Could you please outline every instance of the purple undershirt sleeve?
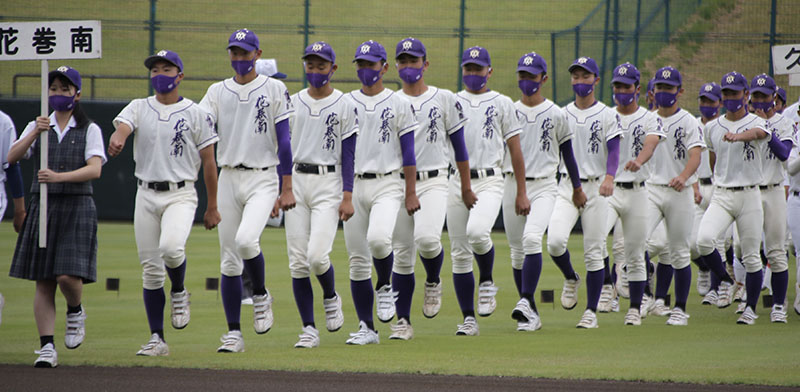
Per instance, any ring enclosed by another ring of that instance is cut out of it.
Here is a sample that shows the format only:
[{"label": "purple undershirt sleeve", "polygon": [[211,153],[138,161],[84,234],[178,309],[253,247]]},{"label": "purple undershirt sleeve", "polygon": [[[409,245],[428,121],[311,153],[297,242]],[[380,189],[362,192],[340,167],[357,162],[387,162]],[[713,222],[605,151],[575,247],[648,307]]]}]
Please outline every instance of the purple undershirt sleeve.
[{"label": "purple undershirt sleeve", "polygon": [[574,155],[570,139],[560,144],[560,149],[563,160],[567,170],[574,190],[581,187],[580,176],[579,170]]},{"label": "purple undershirt sleeve", "polygon": [[406,133],[400,137],[401,151],[402,149],[403,166],[416,166],[414,143],[414,132],[412,131]]},{"label": "purple undershirt sleeve", "polygon": [[341,160],[343,191],[352,193],[354,180],[354,157],[357,134],[354,133],[342,141],[342,153]]},{"label": "purple undershirt sleeve", "polygon": [[769,141],[768,140],[768,145],[773,154],[781,161],[785,161],[788,157],[791,151],[792,145],[791,140],[785,140],[783,141],[779,140],[777,134],[773,132]]},{"label": "purple undershirt sleeve", "polygon": [[20,166],[18,162],[10,165],[5,171],[11,197],[14,198],[19,198],[24,196],[24,185]]},{"label": "purple undershirt sleeve", "polygon": [[456,162],[462,162],[468,160],[468,152],[465,143],[463,132],[463,127],[458,130],[450,135],[450,140],[453,147]]},{"label": "purple undershirt sleeve", "polygon": [[279,176],[290,175],[292,174],[292,162],[291,139],[288,119],[285,119],[276,124],[276,132],[278,147],[278,155],[279,161],[278,172]]},{"label": "purple undershirt sleeve", "polygon": [[618,168],[619,162],[620,140],[620,136],[616,136],[607,142],[608,155],[607,162],[607,175],[615,176]]}]

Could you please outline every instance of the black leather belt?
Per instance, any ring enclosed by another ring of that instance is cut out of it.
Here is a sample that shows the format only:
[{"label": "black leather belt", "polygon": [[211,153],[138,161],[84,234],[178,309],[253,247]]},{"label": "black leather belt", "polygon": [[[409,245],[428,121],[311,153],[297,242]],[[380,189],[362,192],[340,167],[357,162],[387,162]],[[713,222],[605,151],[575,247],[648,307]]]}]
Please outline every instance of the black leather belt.
[{"label": "black leather belt", "polygon": [[246,166],[242,164],[235,166],[232,167],[232,169],[239,170],[253,170],[266,171],[271,167],[257,168],[253,168]]},{"label": "black leather belt", "polygon": [[526,181],[535,181],[544,180],[552,178],[553,177],[547,176],[543,177],[525,177]]},{"label": "black leather belt", "polygon": [[794,195],[796,197],[800,197],[800,191],[794,191],[790,193],[792,193],[792,195]]},{"label": "black leather belt", "polygon": [[[431,170],[429,171],[417,172],[416,174],[416,178],[417,180],[421,180],[429,178],[434,178],[438,176],[439,174],[439,170]],[[401,178],[405,179],[405,174],[401,171],[400,176]]]},{"label": "black leather belt", "polygon": [[780,184],[772,184],[770,185],[760,185],[759,188],[761,190],[768,190],[772,188],[779,187],[782,185]]},{"label": "black leather belt", "polygon": [[[170,190],[170,184],[172,183],[166,181],[162,182],[145,182],[141,180],[137,179],[139,185],[144,187],[150,189],[157,191],[166,191]],[[185,187],[185,181],[181,181],[175,184],[175,189],[179,189]]]},{"label": "black leather belt", "polygon": [[595,182],[600,180],[602,178],[600,177],[594,177],[590,178],[581,178],[580,181],[583,182]]},{"label": "black leather belt", "polygon": [[[501,175],[503,171],[493,168],[488,169],[470,169],[470,178],[475,179],[488,177]],[[455,175],[455,170],[451,168],[451,174]]]},{"label": "black leather belt", "polygon": [[325,172],[331,173],[336,171],[335,165],[316,165],[301,163],[296,163],[295,168],[297,172],[309,174],[319,174],[321,175],[327,173]]},{"label": "black leather belt", "polygon": [[616,182],[615,185],[623,189],[633,189],[635,186],[642,187],[646,184],[645,183],[644,181],[636,183],[637,182]]},{"label": "black leather belt", "polygon": [[747,186],[727,187],[719,187],[722,189],[729,191],[742,191],[755,189],[758,186],[753,185],[751,186]]},{"label": "black leather belt", "polygon": [[395,172],[389,172],[385,173],[367,173],[359,174],[356,176],[360,179],[374,179],[392,175]]},{"label": "black leather belt", "polygon": [[701,178],[697,181],[702,185],[712,185],[713,183],[712,178]]}]

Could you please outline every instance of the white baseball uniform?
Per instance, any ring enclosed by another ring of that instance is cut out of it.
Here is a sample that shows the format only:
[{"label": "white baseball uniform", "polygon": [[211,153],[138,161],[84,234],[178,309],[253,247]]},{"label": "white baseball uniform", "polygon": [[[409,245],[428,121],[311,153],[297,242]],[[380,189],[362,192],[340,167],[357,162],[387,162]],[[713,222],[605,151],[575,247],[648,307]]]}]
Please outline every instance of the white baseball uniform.
[{"label": "white baseball uniform", "polygon": [[605,227],[608,211],[608,199],[599,195],[599,188],[606,175],[606,166],[608,153],[606,143],[615,137],[622,136],[622,131],[618,123],[615,110],[598,101],[588,109],[579,109],[573,101],[563,109],[570,128],[574,134],[573,149],[580,173],[582,186],[587,198],[586,206],[581,211],[571,202],[572,186],[564,165],[560,164],[561,180],[558,186],[559,196],[556,201],[553,214],[549,223],[547,247],[551,256],[561,256],[566,252],[569,236],[580,215],[582,224],[584,247],[584,256],[587,271],[591,272],[604,269],[603,250],[608,232]]},{"label": "white baseball uniform", "polygon": [[[216,143],[218,139],[210,115],[189,99],[185,98],[173,104],[165,105],[153,97],[132,100],[113,120],[114,127],[125,124],[133,131],[133,156],[135,163],[135,175],[138,181],[134,215],[134,227],[138,253],[143,269],[143,285],[146,290],[162,289],[166,276],[165,265],[170,268],[176,268],[184,262],[186,241],[191,230],[197,204],[197,195],[194,186],[201,165],[200,150]],[[151,189],[157,183],[165,188]]]},{"label": "white baseball uniform", "polygon": [[11,146],[16,140],[16,131],[12,119],[6,114],[0,111],[0,220],[2,220],[6,209],[8,205],[8,201],[4,184],[6,181],[6,175],[5,171],[9,166],[7,159],[8,152]]},{"label": "white baseball uniform", "polygon": [[355,104],[344,94],[336,89],[327,97],[320,99],[311,98],[306,88],[291,97],[295,107],[292,128],[292,153],[295,164],[292,183],[296,206],[285,213],[285,228],[291,277],[297,279],[325,273],[330,267],[329,253],[331,252],[339,221],[338,208],[342,200],[342,184],[341,163],[342,141],[358,133],[358,122]]},{"label": "white baseball uniform", "polygon": [[372,257],[379,259],[387,258],[392,251],[392,237],[398,212],[403,204],[404,192],[404,181],[399,177],[403,164],[400,137],[407,133],[416,131],[418,127],[413,109],[409,101],[390,89],[386,89],[374,96],[367,96],[357,89],[348,94],[359,113],[359,135],[356,143],[354,171],[356,175],[353,192],[354,216],[344,223],[345,240],[350,262],[350,279],[354,281],[363,281],[371,278],[372,270]]},{"label": "white baseball uniform", "polygon": [[279,193],[279,180],[276,168],[278,164],[276,124],[290,117],[294,111],[286,86],[279,80],[258,74],[255,79],[244,85],[237,83],[233,77],[211,85],[200,104],[212,117],[218,128],[217,164],[222,168],[218,182],[218,204],[222,221],[218,225],[220,245],[222,274],[228,276],[242,275],[243,259],[255,258],[261,251],[259,243],[261,235]]},{"label": "white baseball uniform", "polygon": [[[800,260],[797,255],[800,253],[800,145],[796,136],[795,138],[795,144],[788,160],[788,172],[790,183],[789,195],[787,201],[787,222],[791,232],[791,236],[794,242],[794,247],[796,260]],[[796,287],[800,286],[800,269],[797,269],[796,276]],[[796,262],[800,265],[800,261]]]},{"label": "white baseball uniform", "polygon": [[[470,173],[472,188],[478,200],[471,210],[466,208],[460,193],[460,175],[456,169],[452,174],[449,183],[449,195],[446,220],[451,244],[451,254],[453,273],[463,274],[473,272],[473,253],[481,255],[488,253],[492,248],[491,231],[499,213],[503,198],[503,186],[502,167],[504,155],[504,142],[522,132],[522,125],[516,114],[514,103],[510,98],[495,91],[478,94],[473,94],[464,90],[456,94],[457,100],[463,108],[465,117],[469,119],[464,128],[465,144],[469,153]],[[451,151],[452,162],[456,161]]]},{"label": "white baseball uniform", "polygon": [[[764,218],[764,237],[765,253],[769,262],[771,273],[782,272],[788,269],[788,264],[785,245],[786,229],[785,221],[787,214],[786,196],[783,184],[786,172],[785,164],[778,159],[769,148],[768,144],[764,143],[762,152],[764,160],[763,165],[763,180],[760,185]],[[776,134],[780,142],[787,141],[794,143],[794,131],[796,127],[790,119],[777,113],[765,121],[773,134]]]},{"label": "white baseball uniform", "polygon": [[413,273],[417,247],[422,257],[431,259],[442,253],[441,238],[446,212],[448,196],[447,170],[449,162],[450,144],[449,136],[463,127],[466,121],[461,105],[457,102],[453,93],[448,90],[428,86],[428,90],[419,96],[410,96],[398,90],[397,94],[407,99],[412,103],[419,126],[414,138],[417,174],[416,193],[420,203],[420,209],[411,217],[402,207],[398,212],[393,237],[393,245],[395,256],[393,269],[395,273],[407,275]]}]

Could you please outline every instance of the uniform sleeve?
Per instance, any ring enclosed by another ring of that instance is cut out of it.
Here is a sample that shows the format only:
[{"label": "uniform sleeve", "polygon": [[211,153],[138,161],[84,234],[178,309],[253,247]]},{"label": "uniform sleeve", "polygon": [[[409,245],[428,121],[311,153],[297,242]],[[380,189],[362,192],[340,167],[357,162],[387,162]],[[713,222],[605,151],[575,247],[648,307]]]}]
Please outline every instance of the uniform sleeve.
[{"label": "uniform sleeve", "polygon": [[[647,115],[647,119],[645,123],[645,136],[654,135],[659,136],[662,140],[667,137],[666,132],[663,127],[661,122],[656,115],[650,113]],[[701,133],[701,139],[702,137],[702,131]]]},{"label": "uniform sleeve", "polygon": [[[5,150],[0,152],[0,157],[2,158],[1,162],[3,171],[9,167],[7,159],[8,151],[13,144],[16,140],[16,130],[13,123],[10,118],[6,116],[2,116],[0,119],[4,128],[0,133],[1,134],[4,130],[8,135],[8,140],[4,143],[0,142],[0,146],[3,146]],[[2,115],[1,111],[0,115]]]},{"label": "uniform sleeve", "polygon": [[103,165],[107,162],[107,158],[105,154],[105,150],[102,137],[102,132],[99,126],[92,122],[87,129],[85,153],[85,160],[88,161],[92,157],[96,156],[100,157]]},{"label": "uniform sleeve", "polygon": [[622,139],[623,137],[623,132],[619,117],[614,110],[610,108],[606,108],[605,111],[604,126],[606,141],[609,141],[614,138],[618,136]]},{"label": "uniform sleeve", "polygon": [[359,132],[359,128],[358,115],[357,108],[353,105],[351,101],[345,97],[343,97],[345,103],[345,107],[342,124],[341,125],[341,139],[343,140]]},{"label": "uniform sleeve", "polygon": [[502,117],[501,124],[504,142],[505,141],[521,133],[524,126],[522,120],[518,117],[516,108],[510,98],[504,96],[504,99],[500,100],[501,112]]},{"label": "uniform sleeve", "polygon": [[692,116],[687,116],[686,126],[685,124],[687,135],[687,150],[697,146],[704,148],[707,146],[702,136],[702,125]]},{"label": "uniform sleeve", "polygon": [[114,118],[112,122],[115,128],[119,127],[120,124],[123,123],[129,126],[134,133],[138,129],[139,117],[139,111],[140,103],[145,101],[138,99],[132,101]]},{"label": "uniform sleeve", "polygon": [[[31,120],[26,126],[19,138],[19,139],[13,143],[15,144],[19,142],[26,137],[32,132],[34,131],[35,127],[35,122]],[[23,159],[29,159],[32,155],[33,151],[33,147],[38,143],[39,137],[32,143],[30,148],[26,152],[23,157]]]},{"label": "uniform sleeve", "polygon": [[446,93],[447,98],[446,101],[446,112],[445,114],[446,118],[445,124],[447,133],[451,134],[459,130],[467,121],[460,103],[455,98],[454,94],[448,91]]},{"label": "uniform sleeve", "polygon": [[713,122],[709,122],[701,129],[703,129],[702,133],[704,141],[708,150],[712,152],[714,152],[714,148],[711,135],[713,128],[712,126]]},{"label": "uniform sleeve", "polygon": [[210,85],[205,95],[200,102],[199,105],[203,110],[210,114],[213,121],[215,124],[217,122],[218,114],[219,114],[216,90],[217,83]]},{"label": "uniform sleeve", "polygon": [[784,117],[780,124],[778,128],[778,136],[781,141],[790,140],[794,145],[796,136],[795,131],[796,127],[788,118]]},{"label": "uniform sleeve", "polygon": [[199,108],[198,108],[195,121],[196,123],[194,135],[194,140],[198,150],[202,150],[202,149],[219,141],[218,136],[214,128],[214,123],[210,114]]},{"label": "uniform sleeve", "polygon": [[396,124],[398,125],[396,126],[398,137],[402,136],[407,133],[417,131],[418,125],[412,104],[404,99],[399,101],[401,102],[398,106]]},{"label": "uniform sleeve", "polygon": [[565,142],[573,139],[574,135],[572,130],[569,126],[565,113],[561,109],[556,107],[553,113],[553,117],[552,119],[554,123],[555,136],[557,141],[557,144],[560,145]]},{"label": "uniform sleeve", "polygon": [[294,109],[288,89],[282,82],[272,79],[272,80],[278,84],[275,95],[273,98],[272,113],[274,119],[274,123],[277,124],[282,121],[289,118],[294,113]]}]

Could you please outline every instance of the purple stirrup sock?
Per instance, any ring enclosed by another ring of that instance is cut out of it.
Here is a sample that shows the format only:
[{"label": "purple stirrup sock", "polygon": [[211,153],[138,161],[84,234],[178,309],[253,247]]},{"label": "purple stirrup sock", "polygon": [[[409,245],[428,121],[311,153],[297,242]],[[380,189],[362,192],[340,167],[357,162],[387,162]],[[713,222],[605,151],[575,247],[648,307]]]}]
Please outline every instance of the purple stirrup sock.
[{"label": "purple stirrup sock", "polygon": [[163,331],[163,323],[164,311],[166,300],[165,294],[163,288],[153,290],[143,289],[143,299],[147,317],[151,333],[155,333],[158,331]]},{"label": "purple stirrup sock", "polygon": [[385,285],[390,285],[391,274],[393,265],[393,253],[389,253],[388,256],[382,259],[378,259],[373,257],[373,263],[375,267],[376,272],[377,282],[375,288],[376,291]]},{"label": "purple stirrup sock", "polygon": [[431,283],[440,283],[440,273],[443,263],[444,252],[443,250],[435,257],[430,259],[420,256],[420,258],[426,272],[426,282]]},{"label": "purple stirrup sock", "polygon": [[656,290],[655,297],[658,299],[665,299],[671,285],[674,270],[672,266],[667,264],[663,264],[659,262],[656,269]]},{"label": "purple stirrup sock", "polygon": [[292,284],[293,292],[298,310],[300,314],[303,326],[314,326],[314,311],[313,290],[310,278],[292,278]]},{"label": "purple stirrup sock", "polygon": [[686,305],[690,290],[692,277],[691,265],[687,265],[685,268],[674,270],[675,282],[675,306],[686,312]]},{"label": "purple stirrup sock", "polygon": [[568,250],[561,256],[552,256],[553,261],[562,273],[566,280],[576,280],[577,276],[571,264],[570,259],[570,254]]},{"label": "purple stirrup sock", "polygon": [[398,292],[397,299],[395,305],[398,319],[403,318],[410,322],[410,316],[413,294],[415,286],[415,278],[414,274],[400,274],[392,272],[392,290]]},{"label": "purple stirrup sock", "polygon": [[603,285],[612,284],[612,277],[610,269],[610,259],[608,256],[604,258],[604,268],[603,266],[604,274],[604,280]]},{"label": "purple stirrup sock", "polygon": [[242,279],[241,275],[231,277],[222,275],[221,282],[221,295],[227,323],[229,324],[229,329],[233,328],[233,324],[239,325],[240,321],[240,317],[242,293]]},{"label": "purple stirrup sock", "polygon": [[604,277],[604,271],[602,269],[595,271],[587,272],[586,284],[587,290],[587,304],[586,308],[596,312],[599,299],[602,289]]},{"label": "purple stirrup sock", "polygon": [[513,277],[515,284],[519,296],[522,297],[522,269],[517,269],[512,267],[512,271]]},{"label": "purple stirrup sock", "polygon": [[542,257],[541,253],[526,255],[525,258],[522,271],[522,296],[534,296],[540,277],[542,268]]},{"label": "purple stirrup sock", "polygon": [[630,304],[630,308],[639,309],[641,308],[642,299],[644,294],[645,287],[647,283],[646,281],[629,281]]},{"label": "purple stirrup sock", "polygon": [[323,292],[323,298],[327,299],[332,298],[336,295],[335,288],[335,280],[334,267],[331,263],[329,268],[325,273],[316,276],[322,288]]},{"label": "purple stirrup sock", "polygon": [[773,272],[771,276],[771,282],[773,294],[773,300],[774,304],[783,305],[786,299],[789,281],[789,275],[788,270],[783,272],[775,273]]},{"label": "purple stirrup sock", "polygon": [[262,253],[259,253],[255,258],[243,260],[244,268],[246,268],[252,282],[253,292],[254,295],[266,295],[265,282],[265,261]]},{"label": "purple stirrup sock", "polygon": [[759,298],[762,286],[763,280],[763,270],[759,270],[755,272],[748,272],[746,276],[746,280],[745,284],[746,286],[747,300],[746,302],[748,307],[749,307],[755,311]]},{"label": "purple stirrup sock", "polygon": [[184,283],[186,268],[186,259],[177,267],[173,268],[166,267],[167,274],[171,282],[171,293],[178,293],[184,291]]},{"label": "purple stirrup sock", "polygon": [[[712,276],[715,275],[721,281],[725,281],[733,284],[733,281],[727,272],[723,264],[722,259],[718,251],[715,249],[708,255],[702,256],[703,260],[712,272]],[[713,284],[713,278],[712,281]]]},{"label": "purple stirrup sock", "polygon": [[370,326],[373,322],[374,290],[373,291],[371,279],[359,281],[350,280],[351,291],[358,319],[365,322],[371,329],[375,326]]},{"label": "purple stirrup sock", "polygon": [[464,274],[453,273],[453,282],[458,302],[464,316],[473,315],[474,317],[474,302],[475,282],[473,272],[463,273]]},{"label": "purple stirrup sock", "polygon": [[492,275],[494,259],[495,251],[493,245],[492,248],[486,253],[482,255],[474,254],[477,264],[479,268],[479,282],[482,283],[488,281],[492,281],[493,279]]}]

